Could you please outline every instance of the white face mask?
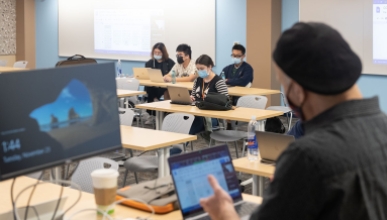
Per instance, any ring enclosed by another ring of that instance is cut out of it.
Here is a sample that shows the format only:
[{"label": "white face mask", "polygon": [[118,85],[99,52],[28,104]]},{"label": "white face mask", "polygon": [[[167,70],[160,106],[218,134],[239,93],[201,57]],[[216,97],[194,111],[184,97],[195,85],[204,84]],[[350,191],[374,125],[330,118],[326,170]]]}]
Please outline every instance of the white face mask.
[{"label": "white face mask", "polygon": [[242,59],[243,58],[240,58],[232,57],[232,60],[233,64],[237,64],[241,63]]},{"label": "white face mask", "polygon": [[154,55],[154,59],[158,60],[162,59],[162,55]]}]

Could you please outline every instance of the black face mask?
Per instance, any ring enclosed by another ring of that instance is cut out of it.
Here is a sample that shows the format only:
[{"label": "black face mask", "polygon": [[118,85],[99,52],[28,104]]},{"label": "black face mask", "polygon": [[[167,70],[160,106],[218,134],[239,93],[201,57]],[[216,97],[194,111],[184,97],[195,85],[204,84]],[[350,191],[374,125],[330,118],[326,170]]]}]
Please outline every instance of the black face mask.
[{"label": "black face mask", "polygon": [[289,87],[287,92],[286,93],[286,98],[290,108],[292,109],[294,113],[301,121],[305,121],[304,114],[303,115],[302,107],[305,101],[305,98],[304,101],[300,106],[296,106],[290,99],[288,95],[290,91],[293,84],[293,82]]},{"label": "black face mask", "polygon": [[179,56],[177,56],[177,61],[180,65],[181,64],[184,62],[183,57]]}]

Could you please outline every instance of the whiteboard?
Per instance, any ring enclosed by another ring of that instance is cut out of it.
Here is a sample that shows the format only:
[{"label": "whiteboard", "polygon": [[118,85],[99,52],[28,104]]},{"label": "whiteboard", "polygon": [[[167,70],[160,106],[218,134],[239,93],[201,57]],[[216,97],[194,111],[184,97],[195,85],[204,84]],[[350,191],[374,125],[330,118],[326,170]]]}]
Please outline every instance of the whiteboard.
[{"label": "whiteboard", "polygon": [[363,69],[363,73],[387,75],[387,0],[322,0],[318,1],[314,0],[299,0],[300,14],[300,21],[309,22],[307,21],[322,22],[328,24],[340,32],[344,38],[362,61]]},{"label": "whiteboard", "polygon": [[177,46],[183,42],[191,46],[193,59],[203,54],[207,54],[215,60],[215,0],[59,0],[59,56],[71,56],[75,54],[81,54],[90,58],[141,61],[148,61],[151,57],[151,48],[155,43],[162,42],[166,45],[170,58],[176,60],[175,53]]}]

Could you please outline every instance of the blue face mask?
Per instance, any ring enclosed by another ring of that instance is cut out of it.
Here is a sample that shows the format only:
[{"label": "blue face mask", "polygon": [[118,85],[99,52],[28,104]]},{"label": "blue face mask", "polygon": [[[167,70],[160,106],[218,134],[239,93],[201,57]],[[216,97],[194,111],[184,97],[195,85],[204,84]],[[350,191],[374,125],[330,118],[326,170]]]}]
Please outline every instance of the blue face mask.
[{"label": "blue face mask", "polygon": [[239,64],[241,62],[241,58],[232,57],[232,60],[233,64]]},{"label": "blue face mask", "polygon": [[162,56],[160,55],[154,55],[154,59],[158,60],[162,59]]},{"label": "blue face mask", "polygon": [[207,71],[205,70],[198,70],[198,73],[199,77],[204,78],[208,77],[209,75]]}]

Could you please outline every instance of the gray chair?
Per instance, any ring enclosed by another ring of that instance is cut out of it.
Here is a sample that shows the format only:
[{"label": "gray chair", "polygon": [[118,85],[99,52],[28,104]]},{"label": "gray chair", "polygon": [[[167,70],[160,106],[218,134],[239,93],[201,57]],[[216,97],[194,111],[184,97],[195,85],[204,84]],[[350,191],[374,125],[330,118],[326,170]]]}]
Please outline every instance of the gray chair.
[{"label": "gray chair", "polygon": [[[285,114],[286,114],[288,125],[288,131],[290,130],[291,126],[292,119],[293,113],[291,109],[292,108],[287,107],[287,103],[284,95],[281,91],[281,97],[283,100],[284,106],[271,106],[265,109],[269,110],[280,111],[281,111]],[[290,114],[290,118],[289,116]]]},{"label": "gray chair", "polygon": [[94,157],[92,158],[86,159],[79,162],[79,164],[76,169],[71,178],[71,181],[77,184],[81,187],[81,190],[86,192],[93,193],[93,185],[92,181],[91,174],[94,170],[101,169],[105,169],[106,166],[110,166],[110,167],[106,169],[113,169],[118,171],[119,166],[118,163],[112,160],[107,158],[98,157]]},{"label": "gray chair", "polygon": [[18,68],[26,68],[26,67],[28,63],[28,61],[18,61],[14,63],[13,67]]},{"label": "gray chair", "polygon": [[[215,131],[211,133],[209,147],[211,147],[212,140],[225,143],[234,142],[234,145],[236,153],[237,159],[239,156],[237,144],[237,141],[243,139],[247,138],[247,132],[243,131],[231,130],[218,130],[220,131]],[[262,96],[250,95],[248,96],[243,96],[238,99],[237,106],[240,107],[263,109],[266,107],[267,101],[267,97]]]},{"label": "gray chair", "polygon": [[[130,171],[134,172],[135,180],[137,184],[138,182],[137,172],[157,171],[159,158],[155,155],[143,155],[141,154],[138,156],[130,158],[125,161],[124,166],[126,170],[123,182],[123,186],[125,186],[128,173]],[[190,114],[180,113],[174,113],[167,115],[164,119],[161,130],[166,131],[187,134],[188,135],[194,119],[194,116]],[[181,145],[175,145],[171,147],[177,147],[185,151],[185,143]],[[192,141],[191,146],[192,148]]]},{"label": "gray chair", "polygon": [[5,60],[0,60],[0,66],[5,67],[7,65],[7,61]]}]

